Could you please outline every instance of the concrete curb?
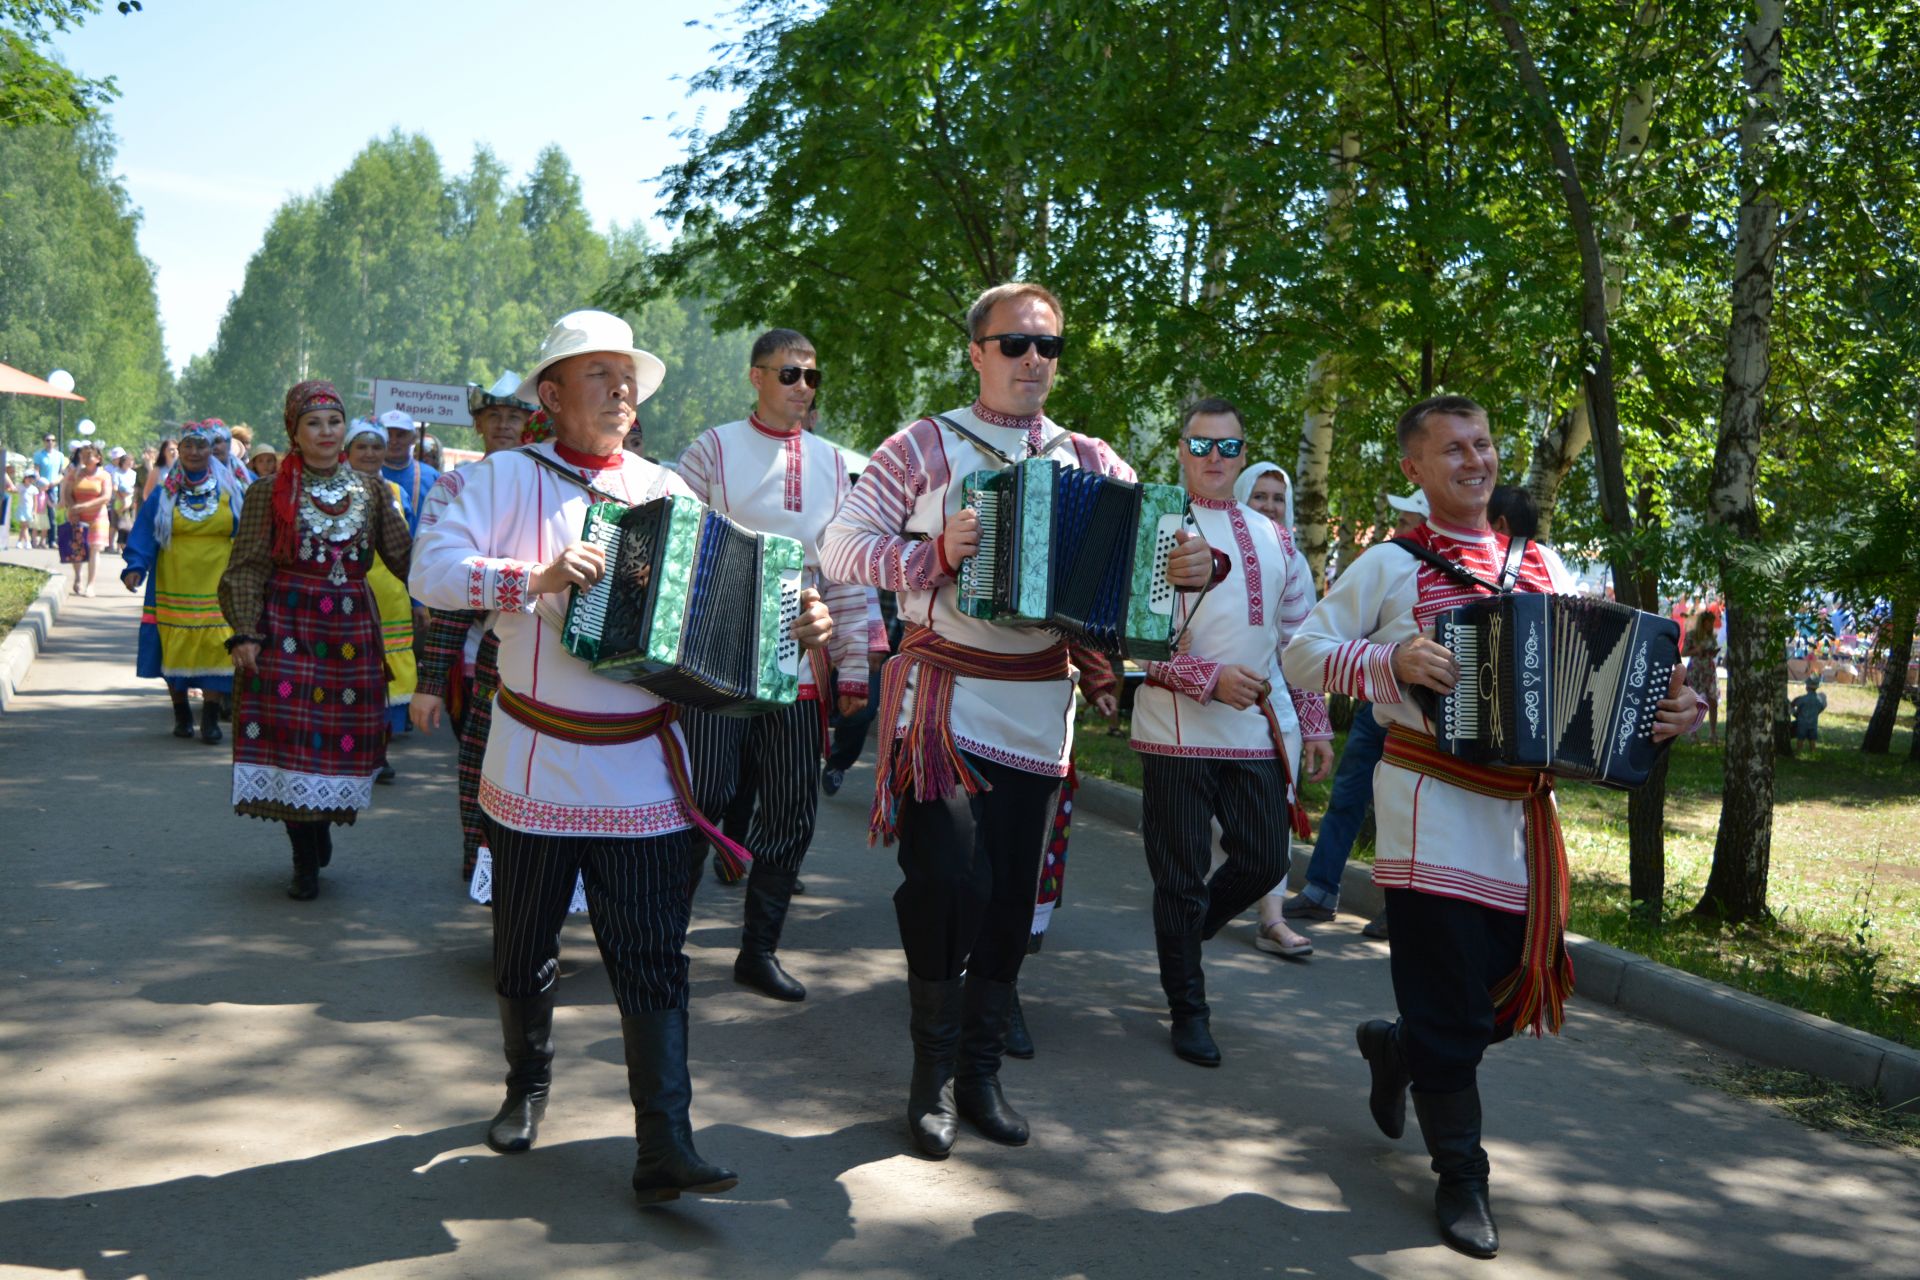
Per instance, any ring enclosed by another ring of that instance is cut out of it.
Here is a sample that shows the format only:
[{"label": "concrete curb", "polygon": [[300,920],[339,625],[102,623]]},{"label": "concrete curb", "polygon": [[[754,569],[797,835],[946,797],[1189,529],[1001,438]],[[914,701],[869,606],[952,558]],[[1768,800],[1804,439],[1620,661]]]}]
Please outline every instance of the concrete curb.
[{"label": "concrete curb", "polygon": [[0,642],[0,713],[9,709],[17,694],[18,688],[57,620],[68,592],[69,576],[56,570],[46,581],[21,618]]},{"label": "concrete curb", "polygon": [[[1876,1089],[1886,1105],[1897,1111],[1920,1114],[1920,1051],[1678,970],[1624,950],[1571,933],[1566,937],[1578,974],[1578,998],[1599,1002],[1765,1064],[1811,1073],[1855,1088]],[[1137,831],[1141,812],[1141,793],[1136,789],[1104,779],[1083,777],[1075,804],[1097,817]],[[1384,893],[1372,882],[1370,865],[1350,862],[1343,871],[1341,908],[1371,919],[1384,911]],[[1306,858],[1295,856],[1288,880],[1294,888],[1303,884]]]}]

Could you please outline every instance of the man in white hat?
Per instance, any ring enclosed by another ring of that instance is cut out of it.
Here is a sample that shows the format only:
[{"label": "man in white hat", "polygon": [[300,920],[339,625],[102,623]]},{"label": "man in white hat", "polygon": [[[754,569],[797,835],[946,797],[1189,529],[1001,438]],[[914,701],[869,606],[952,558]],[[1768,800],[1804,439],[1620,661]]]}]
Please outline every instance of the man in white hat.
[{"label": "man in white hat", "polygon": [[[577,311],[556,321],[517,397],[540,402],[554,427],[552,440],[484,458],[466,471],[461,489],[420,531],[409,585],[429,607],[483,609],[498,615],[500,685],[479,783],[493,862],[494,971],[509,1068],[506,1099],[488,1128],[487,1143],[499,1152],[519,1152],[532,1145],[549,1096],[558,937],[578,877],[583,877],[594,931],[618,1004],[639,1147],[631,1185],[642,1203],[731,1189],[738,1176],[701,1158],[693,1143],[687,1058],[689,885],[698,846],[693,830],[719,835],[692,804],[674,706],[635,686],[597,675],[560,640],[570,588],[593,586],[607,569],[603,552],[581,538],[587,506],[596,501],[644,502],[671,493],[692,496],[678,476],[621,448],[640,404],[659,387],[665,371],[660,359],[636,347],[628,324],[607,312]],[[806,592],[794,633],[805,647],[826,643],[832,626],[815,592]]]},{"label": "man in white hat", "polygon": [[1393,536],[1403,537],[1408,536],[1423,525],[1430,516],[1431,510],[1427,495],[1422,491],[1417,490],[1407,495],[1388,494],[1386,498],[1388,505],[1399,513]]},{"label": "man in white hat", "polygon": [[414,456],[419,426],[404,410],[393,409],[380,414],[377,421],[387,434],[386,462],[381,469],[381,476],[399,488],[410,531],[417,534],[424,497],[430,492],[441,473]]},{"label": "man in white hat", "polygon": [[[842,714],[852,714],[867,701],[869,642],[865,587],[821,581],[819,590],[838,625],[832,655],[821,649],[802,668],[799,701],[792,707],[747,719],[689,711],[685,719],[698,800],[710,813],[723,813],[738,801],[751,815],[746,842],[755,859],[746,885],[742,942],[734,967],[734,980],[776,1000],[801,1001],[806,988],[786,972],[776,954],[801,864],[813,836],[828,712],[837,704]],[[820,377],[813,344],[796,330],[779,328],[763,333],[751,347],[747,376],[756,393],[755,409],[744,419],[712,428],[693,440],[680,459],[681,474],[703,501],[751,529],[796,538],[802,545],[810,578],[819,578],[819,538],[851,487],[845,465],[834,445],[804,430],[803,419],[813,403]]]},{"label": "man in white hat", "polygon": [[[1064,342],[1061,302],[1040,284],[1016,281],[984,291],[967,313],[968,353],[980,384],[973,404],[917,420],[885,441],[821,539],[821,560],[826,576],[895,591],[907,627],[899,655],[886,666],[879,717],[882,747],[871,828],[874,838],[898,839],[903,882],[893,897],[908,972],[914,1064],[906,1110],[910,1137],[925,1155],[948,1157],[962,1116],[991,1141],[1018,1147],[1029,1139],[1028,1122],[1008,1104],[998,1077],[1020,969],[1030,939],[1040,865],[1071,746],[1074,683],[1067,645],[1043,629],[996,626],[961,610],[957,584],[960,565],[980,546],[980,518],[963,500],[962,479],[1038,455],[1131,481],[1134,472],[1103,441],[1066,431],[1043,414]],[[1207,541],[1196,536],[1172,552],[1165,576],[1175,588],[1199,588],[1215,568]]]},{"label": "man in white hat", "polygon": [[[484,826],[477,795],[492,713],[493,694],[498,684],[498,636],[490,627],[490,613],[476,609],[432,609],[419,655],[418,686],[408,711],[415,728],[427,733],[438,727],[443,710],[452,708],[452,726],[459,742],[456,782],[463,848],[462,878],[471,883],[485,843]],[[468,384],[468,405],[485,457],[518,446],[536,405],[518,398],[521,376],[508,370],[489,388]],[[422,525],[431,525],[462,488],[469,463],[443,473],[423,503]]]}]

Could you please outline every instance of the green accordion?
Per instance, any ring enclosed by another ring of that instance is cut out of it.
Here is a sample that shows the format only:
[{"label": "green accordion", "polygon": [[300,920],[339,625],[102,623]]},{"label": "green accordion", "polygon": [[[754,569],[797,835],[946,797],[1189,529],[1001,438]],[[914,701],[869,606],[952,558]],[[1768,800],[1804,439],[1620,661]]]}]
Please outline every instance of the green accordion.
[{"label": "green accordion", "polygon": [[970,616],[1003,625],[1046,627],[1109,656],[1151,661],[1171,657],[1175,593],[1166,576],[1166,564],[1188,515],[1188,498],[1180,487],[1151,483],[1133,483],[1036,457],[997,471],[975,471],[962,479],[962,500],[979,512],[981,537],[978,553],[962,563],[958,583],[958,609]]},{"label": "green accordion", "polygon": [[644,688],[667,700],[724,714],[748,716],[796,702],[801,651],[792,634],[802,585],[803,551],[798,540],[753,532],[690,497],[668,496],[635,506],[601,502],[589,507],[581,537],[605,553],[607,570],[591,589],[572,589],[562,631],[564,647],[598,673]]}]

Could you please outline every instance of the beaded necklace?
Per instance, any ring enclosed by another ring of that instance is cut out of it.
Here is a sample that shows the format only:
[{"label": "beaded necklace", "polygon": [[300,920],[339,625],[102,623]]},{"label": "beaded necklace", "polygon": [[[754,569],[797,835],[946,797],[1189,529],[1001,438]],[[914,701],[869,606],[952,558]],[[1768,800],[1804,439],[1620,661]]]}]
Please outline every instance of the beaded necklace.
[{"label": "beaded necklace", "polygon": [[179,473],[181,481],[176,487],[169,481],[169,487],[173,488],[176,514],[181,519],[194,524],[205,521],[217,510],[219,485],[217,473],[210,467],[203,479],[197,482],[187,482],[183,473]]},{"label": "beaded necklace", "polygon": [[362,560],[369,510],[366,486],[357,473],[343,467],[323,477],[309,470],[304,472],[298,511],[299,537],[298,555],[301,560],[315,562],[331,561],[327,579],[336,586],[348,581],[343,562]]}]

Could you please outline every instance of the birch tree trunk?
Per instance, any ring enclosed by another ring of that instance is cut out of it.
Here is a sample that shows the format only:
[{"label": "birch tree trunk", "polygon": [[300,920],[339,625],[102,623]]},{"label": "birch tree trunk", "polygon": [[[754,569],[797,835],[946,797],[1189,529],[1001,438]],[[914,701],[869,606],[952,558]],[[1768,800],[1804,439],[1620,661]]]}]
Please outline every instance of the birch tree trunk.
[{"label": "birch tree trunk", "polygon": [[[1324,595],[1327,589],[1326,569],[1329,557],[1329,516],[1328,483],[1335,413],[1341,382],[1337,359],[1332,353],[1322,353],[1311,363],[1307,378],[1307,396],[1293,478],[1294,531],[1296,542],[1310,566],[1317,594]],[[1336,250],[1347,241],[1353,197],[1353,177],[1361,143],[1356,132],[1344,129],[1339,138],[1335,177],[1327,193],[1328,208],[1326,238],[1329,247]]]},{"label": "birch tree trunk", "polygon": [[[1781,213],[1771,183],[1776,141],[1784,0],[1757,0],[1754,18],[1743,32],[1740,50],[1749,108],[1740,130],[1740,198],[1722,410],[1707,514],[1710,522],[1728,529],[1740,544],[1753,544],[1761,535],[1755,492],[1770,366],[1771,315]],[[1696,914],[1738,922],[1766,917],[1774,795],[1774,707],[1778,692],[1778,627],[1765,604],[1744,598],[1750,589],[1733,574],[1731,559],[1722,558],[1722,586],[1728,596],[1728,705],[1722,809],[1711,872]]]},{"label": "birch tree trunk", "polygon": [[1526,486],[1539,508],[1539,541],[1551,542],[1558,490],[1580,454],[1591,441],[1591,424],[1589,407],[1585,395],[1577,395],[1572,405],[1556,417],[1550,426],[1535,440]]},{"label": "birch tree trunk", "polygon": [[1887,625],[1891,632],[1885,667],[1876,704],[1863,739],[1861,751],[1871,754],[1887,754],[1891,749],[1893,735],[1905,690],[1907,669],[1912,657],[1915,614],[1920,611],[1920,602],[1910,589],[1894,596],[1891,616]]}]

